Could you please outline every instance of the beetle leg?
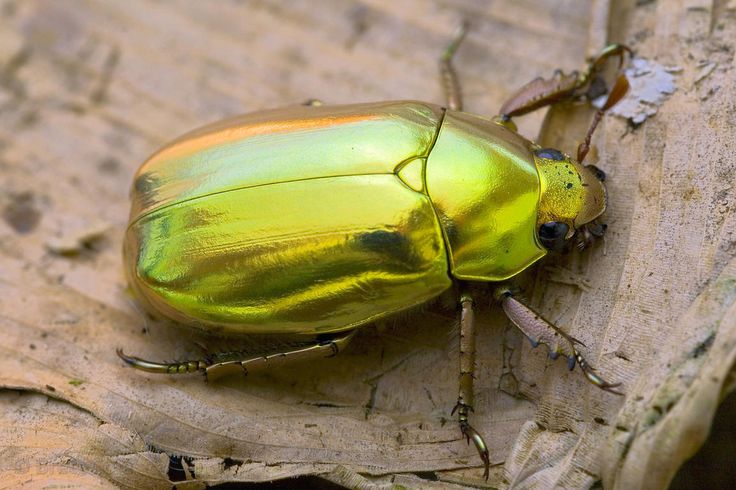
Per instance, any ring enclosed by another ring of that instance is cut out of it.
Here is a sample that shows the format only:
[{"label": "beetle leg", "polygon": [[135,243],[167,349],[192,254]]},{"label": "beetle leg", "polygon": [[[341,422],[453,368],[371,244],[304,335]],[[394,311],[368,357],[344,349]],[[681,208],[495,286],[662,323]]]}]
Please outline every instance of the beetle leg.
[{"label": "beetle leg", "polygon": [[146,360],[133,356],[129,356],[124,353],[122,349],[117,349],[116,352],[121,359],[129,365],[137,369],[148,372],[164,374],[179,374],[200,372],[204,372],[209,363],[207,359],[188,361],[161,363]]},{"label": "beetle leg", "polygon": [[576,364],[578,365],[588,381],[606,391],[619,395],[624,395],[616,389],[621,383],[610,383],[598,376],[577,349],[575,345],[584,345],[580,341],[569,335],[553,324],[543,318],[533,310],[514,297],[510,291],[504,289],[498,291],[504,311],[513,324],[519,328],[529,339],[533,347],[544,344],[548,347],[550,358],[555,359],[561,354],[566,358],[569,369],[573,370]]},{"label": "beetle leg", "polygon": [[489,474],[490,462],[488,449],[483,437],[468,423],[468,414],[473,411],[473,383],[475,367],[475,328],[473,305],[473,299],[468,295],[463,293],[460,300],[461,306],[460,333],[460,361],[459,390],[457,403],[453,409],[451,414],[458,413],[458,420],[461,431],[469,443],[472,440],[484,465],[484,478],[488,480]]},{"label": "beetle leg", "polygon": [[468,23],[464,20],[454,34],[453,38],[444,51],[439,61],[440,79],[447,103],[447,107],[452,110],[462,111],[462,99],[460,86],[456,71],[452,65],[452,60],[459,46],[467,34]]},{"label": "beetle leg", "polygon": [[538,77],[520,88],[503,104],[496,119],[497,122],[516,131],[516,127],[511,118],[529,113],[535,110],[582,96],[590,100],[605,93],[605,88],[601,91],[599,75],[607,60],[612,57],[619,57],[619,71],[626,53],[631,54],[631,50],[626,46],[619,44],[612,44],[605,48],[601,52],[589,65],[587,70],[581,73],[574,71],[567,75],[558,70],[551,78],[545,79]]},{"label": "beetle leg", "polygon": [[625,96],[629,89],[630,85],[627,78],[624,74],[620,74],[609,94],[604,105],[597,110],[585,137],[583,142],[578,146],[577,157],[577,161],[581,163],[583,162],[590,148],[591,139],[593,134],[605,112],[615,105]]},{"label": "beetle leg", "polygon": [[239,359],[230,359],[225,361],[213,363],[207,367],[205,373],[209,381],[232,374],[246,374],[277,366],[315,359],[333,357],[343,350],[353,337],[355,331],[343,335],[309,345],[301,348],[269,355],[252,357],[243,357]]},{"label": "beetle leg", "polygon": [[[231,374],[245,374],[271,367],[306,360],[336,356],[346,346],[355,332],[350,333],[295,349],[268,355],[256,356],[255,357],[242,355],[233,359],[232,353],[226,353],[216,354],[206,359],[168,363],[158,363],[127,355],[119,348],[117,352],[118,356],[134,368],[149,372],[167,374],[178,374],[199,372],[205,374],[209,381]],[[217,361],[222,358],[227,358],[227,360]]]}]

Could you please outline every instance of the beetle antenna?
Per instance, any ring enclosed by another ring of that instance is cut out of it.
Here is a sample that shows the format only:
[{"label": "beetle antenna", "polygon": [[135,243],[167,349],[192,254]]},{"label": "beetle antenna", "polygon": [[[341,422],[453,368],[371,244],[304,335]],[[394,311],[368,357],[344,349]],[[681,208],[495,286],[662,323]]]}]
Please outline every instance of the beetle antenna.
[{"label": "beetle antenna", "polygon": [[590,150],[590,144],[592,136],[605,112],[615,105],[625,96],[629,89],[630,85],[626,76],[622,73],[618,77],[603,106],[596,111],[590,126],[586,134],[584,141],[578,146],[577,157],[577,162],[582,163]]}]

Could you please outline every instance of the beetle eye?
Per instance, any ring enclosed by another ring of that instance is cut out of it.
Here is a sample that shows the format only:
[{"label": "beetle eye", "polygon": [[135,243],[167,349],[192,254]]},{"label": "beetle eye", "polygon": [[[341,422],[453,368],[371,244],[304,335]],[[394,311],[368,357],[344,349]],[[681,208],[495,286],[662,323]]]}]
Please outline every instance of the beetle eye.
[{"label": "beetle eye", "polygon": [[560,222],[548,222],[541,225],[539,229],[539,237],[540,241],[544,247],[550,250],[558,250],[562,248],[565,242],[565,238],[569,229],[567,224]]},{"label": "beetle eye", "polygon": [[592,171],[596,178],[601,182],[605,182],[606,176],[605,172],[601,170],[597,167],[594,165],[587,165],[586,168]]},{"label": "beetle eye", "polygon": [[559,150],[551,148],[544,148],[536,151],[536,155],[541,158],[558,161],[565,161],[565,156]]}]

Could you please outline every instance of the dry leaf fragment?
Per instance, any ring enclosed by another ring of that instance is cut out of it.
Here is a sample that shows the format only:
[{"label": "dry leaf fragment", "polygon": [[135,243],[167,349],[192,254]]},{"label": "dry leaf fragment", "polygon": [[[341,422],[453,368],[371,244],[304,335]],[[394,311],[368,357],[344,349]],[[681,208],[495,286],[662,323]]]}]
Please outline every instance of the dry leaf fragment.
[{"label": "dry leaf fragment", "polygon": [[678,72],[679,67],[666,67],[653,60],[636,57],[631,60],[630,67],[625,71],[630,83],[630,90],[626,97],[610,110],[610,113],[630,120],[637,125],[642,123],[657,112],[657,108],[675,91],[675,78],[674,74]]}]

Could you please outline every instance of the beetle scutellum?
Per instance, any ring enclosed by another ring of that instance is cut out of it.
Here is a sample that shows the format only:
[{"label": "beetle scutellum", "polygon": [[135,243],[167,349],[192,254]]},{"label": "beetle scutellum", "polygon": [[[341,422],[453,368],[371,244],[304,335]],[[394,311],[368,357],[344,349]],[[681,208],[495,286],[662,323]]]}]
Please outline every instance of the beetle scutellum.
[{"label": "beetle scutellum", "polygon": [[[450,61],[466,31],[462,28],[441,58],[441,72],[448,108],[412,100],[328,107],[317,104],[260,112],[213,124],[180,137],[153,155],[138,171],[132,193],[132,209],[123,249],[131,289],[146,307],[180,323],[224,334],[309,334],[314,340],[293,350],[255,357],[238,357],[226,352],[190,362],[156,363],[118,353],[129,365],[147,371],[167,374],[202,372],[210,378],[232,373],[248,373],[274,363],[334,356],[346,346],[357,327],[432,300],[455,284],[460,285],[460,389],[455,409],[463,436],[474,442],[489,475],[489,456],[483,437],[467,422],[472,403],[475,358],[473,300],[465,285],[474,282],[500,282],[513,277],[545,255],[574,242],[582,249],[606,228],[595,220],[605,211],[606,199],[602,171],[581,164],[600,115],[623,96],[629,85],[620,74],[603,107],[598,111],[575,160],[554,149],[543,149],[519,135],[511,118],[560,101],[589,96],[603,61],[612,56],[623,57],[625,46],[609,45],[585,72],[533,80],[503,104],[499,116],[491,120],[461,112],[460,91]],[[578,342],[526,306],[503,286],[497,293],[507,317],[535,344],[546,343],[551,357],[566,356],[570,370],[577,364],[590,382],[614,394],[616,385],[598,378],[577,349]]]}]

